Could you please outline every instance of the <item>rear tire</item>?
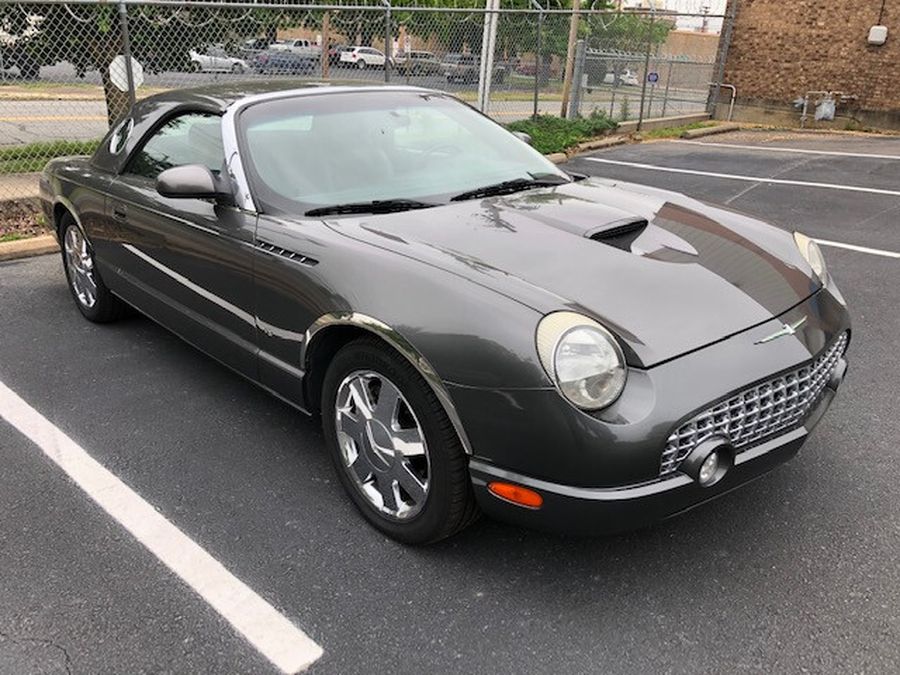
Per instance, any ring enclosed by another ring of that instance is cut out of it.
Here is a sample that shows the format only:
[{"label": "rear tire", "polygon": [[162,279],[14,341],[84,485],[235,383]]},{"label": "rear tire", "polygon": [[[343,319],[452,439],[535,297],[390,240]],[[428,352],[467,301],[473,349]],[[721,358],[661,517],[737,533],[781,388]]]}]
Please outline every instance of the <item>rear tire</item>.
[{"label": "rear tire", "polygon": [[366,337],[350,342],[336,354],[329,366],[323,383],[322,412],[323,429],[332,460],[342,485],[362,515],[375,527],[392,538],[407,544],[425,544],[451,536],[472,523],[479,516],[469,475],[467,458],[452,424],[434,393],[415,368],[378,338]]},{"label": "rear tire", "polygon": [[357,63],[357,67],[360,71],[365,69],[367,64],[364,60],[360,59]]},{"label": "rear tire", "polygon": [[77,307],[85,318],[96,323],[106,323],[114,321],[128,314],[128,305],[110,292],[101,278],[95,262],[93,251],[81,228],[69,213],[63,216],[60,225],[60,238],[64,268],[70,292]]}]

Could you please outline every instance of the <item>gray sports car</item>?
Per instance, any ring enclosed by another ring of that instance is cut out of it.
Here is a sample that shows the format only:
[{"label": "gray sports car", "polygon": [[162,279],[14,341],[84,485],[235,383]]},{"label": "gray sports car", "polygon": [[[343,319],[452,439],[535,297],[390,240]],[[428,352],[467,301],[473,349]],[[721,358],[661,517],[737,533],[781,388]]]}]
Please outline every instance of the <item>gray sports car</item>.
[{"label": "gray sports car", "polygon": [[662,519],[736,488],[793,456],[825,412],[844,376],[850,331],[849,313],[815,242],[737,213],[665,191],[619,181],[568,175],[503,127],[444,93],[408,87],[313,87],[289,89],[257,84],[172,92],[144,99],[110,132],[93,156],[54,160],[40,181],[43,206],[60,239],[65,273],[78,310],[90,321],[110,322],[134,307],[224,364],[301,410],[321,417],[330,454],[346,491],[370,524],[410,544],[434,541],[461,530],[482,512],[519,524],[584,533],[617,531]]}]

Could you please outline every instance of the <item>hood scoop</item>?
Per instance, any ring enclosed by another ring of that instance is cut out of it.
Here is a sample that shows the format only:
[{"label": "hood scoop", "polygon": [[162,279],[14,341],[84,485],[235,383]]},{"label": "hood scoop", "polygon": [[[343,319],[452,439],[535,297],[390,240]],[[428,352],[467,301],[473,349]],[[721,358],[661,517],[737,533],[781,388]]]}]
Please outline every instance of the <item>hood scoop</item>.
[{"label": "hood scoop", "polygon": [[590,239],[609,245],[630,253],[633,242],[642,234],[649,224],[647,220],[642,218],[626,218],[605,224],[599,227],[588,230],[584,236]]}]

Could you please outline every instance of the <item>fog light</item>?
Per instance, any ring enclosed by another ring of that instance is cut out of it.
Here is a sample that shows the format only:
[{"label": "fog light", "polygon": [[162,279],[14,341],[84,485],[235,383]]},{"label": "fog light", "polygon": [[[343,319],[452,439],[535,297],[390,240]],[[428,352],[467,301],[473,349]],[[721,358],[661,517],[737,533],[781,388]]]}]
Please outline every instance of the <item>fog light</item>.
[{"label": "fog light", "polygon": [[683,461],[678,469],[695,480],[702,487],[709,487],[718,483],[734,465],[734,449],[724,437],[716,436],[702,441]]},{"label": "fog light", "polygon": [[714,451],[707,457],[701,466],[698,477],[700,484],[705,486],[711,483],[716,476],[719,465],[719,456],[717,451]]}]

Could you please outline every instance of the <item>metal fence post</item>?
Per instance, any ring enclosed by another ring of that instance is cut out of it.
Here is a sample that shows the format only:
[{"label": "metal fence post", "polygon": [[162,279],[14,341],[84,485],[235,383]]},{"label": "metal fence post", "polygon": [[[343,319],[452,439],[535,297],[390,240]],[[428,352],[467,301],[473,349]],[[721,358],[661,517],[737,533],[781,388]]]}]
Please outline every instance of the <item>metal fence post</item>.
[{"label": "metal fence post", "polygon": [[385,48],[384,81],[388,84],[390,81],[392,64],[393,50],[392,25],[391,5],[390,0],[381,0],[385,7]]},{"label": "metal fence post", "polygon": [[132,57],[127,12],[127,8],[124,0],[118,0],[118,11],[120,22],[120,27],[122,34],[123,55],[125,62],[125,67],[130,105],[133,107],[136,100],[136,96],[132,63]]},{"label": "metal fence post", "polygon": [[560,109],[560,117],[566,117],[568,109],[568,105],[571,87],[572,72],[574,65],[574,51],[577,38],[579,22],[580,2],[574,2],[572,8],[572,12],[570,16],[570,20],[567,51],[566,56],[561,104]]},{"label": "metal fence post", "polygon": [[542,37],[544,17],[543,8],[536,0],[531,0],[533,7],[538,10],[535,58],[534,92],[533,99],[533,119],[537,119],[539,112],[539,98],[540,82],[543,66],[542,43]]},{"label": "metal fence post", "polygon": [[645,53],[643,79],[641,90],[639,118],[636,127],[636,131],[641,131],[644,117],[644,109],[647,85],[647,78],[649,70],[650,53],[652,48],[653,26],[656,15],[652,14],[648,23],[647,34],[646,49]]},{"label": "metal fence post", "polygon": [[673,61],[669,56],[668,61],[668,69],[664,94],[662,110],[661,117],[665,117],[666,115],[669,92],[673,71]]},{"label": "metal fence post", "polygon": [[582,82],[586,55],[586,47],[584,39],[577,41],[575,49],[575,59],[572,77],[572,93],[567,118],[572,119],[580,115],[583,92]]},{"label": "metal fence post", "polygon": [[498,14],[496,10],[500,9],[500,0],[486,0],[482,46],[479,67],[478,98],[478,109],[483,113],[487,114],[490,104],[491,87],[494,69],[494,52],[496,45]]},{"label": "metal fence post", "polygon": [[729,0],[727,6],[723,29],[717,56],[717,61],[714,78],[714,86],[713,91],[709,93],[709,97],[707,103],[707,112],[714,116],[716,112],[720,94],[721,85],[724,75],[728,52],[730,47],[733,29],[736,18],[738,0]]}]

